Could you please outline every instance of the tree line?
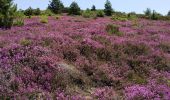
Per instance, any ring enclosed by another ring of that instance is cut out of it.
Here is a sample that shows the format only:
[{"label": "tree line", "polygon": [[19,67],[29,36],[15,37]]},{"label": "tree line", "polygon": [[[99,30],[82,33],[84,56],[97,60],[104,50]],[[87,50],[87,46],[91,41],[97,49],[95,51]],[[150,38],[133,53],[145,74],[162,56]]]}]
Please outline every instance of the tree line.
[{"label": "tree line", "polygon": [[[30,7],[28,9],[24,10],[17,10],[17,4],[16,6],[13,2],[13,0],[0,0],[0,28],[12,28],[10,27],[14,24],[13,22],[15,18],[19,16],[19,17],[23,14],[30,17],[34,15],[36,15],[35,16],[44,14],[50,16],[53,14],[69,13],[67,14],[70,15],[81,15],[81,14],[87,17],[91,14],[90,11],[96,12],[96,15],[99,17],[108,16],[112,16],[113,13],[122,13],[120,12],[116,12],[113,10],[111,2],[108,0],[106,0],[105,4],[105,8],[101,10],[96,9],[96,6],[94,5],[92,5],[91,9],[87,9],[86,11],[82,13],[82,11],[77,2],[73,1],[70,5],[69,7],[65,7],[61,0],[52,0],[50,1],[48,6],[46,10],[45,11],[41,11],[39,8],[35,9],[34,9]],[[144,17],[150,19],[156,20],[160,18],[165,19],[170,19],[169,17],[162,17],[162,15],[158,13],[154,10],[152,11],[151,9],[147,8],[147,10],[143,13],[145,13]],[[168,16],[170,16],[170,10],[167,15]],[[21,21],[18,22],[21,23]],[[134,12],[133,14],[135,14]]]}]

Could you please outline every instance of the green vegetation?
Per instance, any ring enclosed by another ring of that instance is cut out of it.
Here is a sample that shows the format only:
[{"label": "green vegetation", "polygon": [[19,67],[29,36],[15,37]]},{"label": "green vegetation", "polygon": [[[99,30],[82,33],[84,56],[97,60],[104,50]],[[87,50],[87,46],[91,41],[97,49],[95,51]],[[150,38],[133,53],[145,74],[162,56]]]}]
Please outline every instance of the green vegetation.
[{"label": "green vegetation", "polygon": [[108,0],[106,0],[104,12],[105,12],[105,15],[110,16],[111,16],[113,11],[111,2]]},{"label": "green vegetation", "polygon": [[96,14],[98,18],[99,17],[104,17],[104,12],[101,10],[97,10]]},{"label": "green vegetation", "polygon": [[111,24],[108,24],[105,29],[109,35],[116,34],[114,35],[120,36],[124,33],[120,32],[119,26]]},{"label": "green vegetation", "polygon": [[32,41],[27,39],[22,39],[21,38],[20,43],[22,46],[27,46],[31,45]]},{"label": "green vegetation", "polygon": [[94,4],[91,9],[91,11],[96,11],[96,8]]},{"label": "green vegetation", "polygon": [[15,13],[17,10],[17,6],[13,4],[13,0],[0,0],[0,27],[3,28],[8,29],[6,28],[11,28],[11,27],[13,23],[13,21],[15,17]]},{"label": "green vegetation", "polygon": [[50,2],[50,3],[48,7],[48,9],[50,9],[53,13],[57,14],[61,13],[64,8],[64,7],[63,3],[59,0],[53,0],[51,1]]},{"label": "green vegetation", "polygon": [[43,16],[45,15],[41,16],[40,21],[42,23],[48,23],[48,16]]}]

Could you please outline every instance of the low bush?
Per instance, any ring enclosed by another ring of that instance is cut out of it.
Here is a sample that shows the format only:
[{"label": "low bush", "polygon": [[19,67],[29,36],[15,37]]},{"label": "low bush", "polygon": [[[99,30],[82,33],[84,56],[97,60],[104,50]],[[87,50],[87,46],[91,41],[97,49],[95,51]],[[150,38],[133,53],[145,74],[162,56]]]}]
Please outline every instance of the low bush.
[{"label": "low bush", "polygon": [[48,23],[48,16],[41,16],[40,22],[43,23]]},{"label": "low bush", "polygon": [[53,16],[54,14],[51,10],[47,9],[44,11],[43,10],[41,14],[45,16]]},{"label": "low bush", "polygon": [[148,71],[149,65],[148,67],[149,64],[145,61],[144,61],[137,59],[129,59],[127,62],[128,65],[131,69],[132,70],[136,73],[135,74],[139,75],[140,76],[145,76],[149,74],[149,69]]},{"label": "low bush", "polygon": [[112,59],[112,53],[106,49],[102,48],[98,48],[96,51],[96,54],[99,60],[106,61],[111,61]]},{"label": "low bush", "polygon": [[93,48],[91,46],[87,45],[84,45],[79,47],[80,53],[82,55],[88,58],[88,57],[92,56],[92,55],[94,52]]},{"label": "low bush", "polygon": [[64,51],[63,54],[63,58],[71,62],[75,62],[77,59],[77,54],[75,52],[69,51]]},{"label": "low bush", "polygon": [[96,11],[97,18],[98,17],[104,17],[105,14],[104,13],[102,10],[100,10]]},{"label": "low bush", "polygon": [[153,67],[159,71],[170,71],[170,61],[163,56],[154,56],[153,64],[155,64],[152,66],[155,66]]},{"label": "low bush", "polygon": [[60,15],[56,15],[55,18],[56,20],[60,19]]},{"label": "low bush", "polygon": [[143,77],[139,76],[139,75],[132,71],[130,71],[127,76],[128,80],[137,84],[143,84],[147,83],[147,80]]},{"label": "low bush", "polygon": [[127,16],[123,15],[119,16],[120,15],[112,15],[112,18],[111,19],[115,21],[127,21],[128,20]]},{"label": "low bush", "polygon": [[91,11],[85,10],[87,11],[83,11],[82,16],[85,18],[90,18],[92,14]]},{"label": "low bush", "polygon": [[24,24],[24,19],[19,19],[21,18],[14,20],[13,26],[23,26]]},{"label": "low bush", "polygon": [[27,39],[22,39],[20,42],[21,45],[23,46],[27,46],[31,45],[32,41]]},{"label": "low bush", "polygon": [[113,35],[111,34],[115,34],[119,36],[120,36],[124,33],[120,32],[119,26],[111,24],[108,24],[105,29],[106,30],[108,34]]},{"label": "low bush", "polygon": [[149,46],[148,46],[145,44],[135,44],[127,43],[126,47],[124,47],[124,50],[125,54],[130,55],[136,56],[137,54],[137,56],[141,55],[145,55],[149,53],[150,49]]},{"label": "low bush", "polygon": [[163,42],[159,44],[159,48],[164,52],[166,53],[170,53],[170,43],[168,42]]}]

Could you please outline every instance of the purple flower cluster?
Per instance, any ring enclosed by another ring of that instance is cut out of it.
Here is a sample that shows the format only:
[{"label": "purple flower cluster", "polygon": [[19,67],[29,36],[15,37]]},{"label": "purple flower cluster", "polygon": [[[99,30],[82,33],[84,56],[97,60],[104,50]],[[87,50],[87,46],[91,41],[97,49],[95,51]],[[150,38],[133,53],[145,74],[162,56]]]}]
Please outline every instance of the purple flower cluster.
[{"label": "purple flower cluster", "polygon": [[[153,99],[160,100],[158,99],[169,100],[170,98],[170,28],[170,23],[163,21],[152,21],[139,18],[136,24],[132,21],[113,21],[109,18],[87,19],[80,17],[63,16],[57,20],[52,17],[48,17],[48,23],[45,24],[41,23],[38,17],[34,17],[30,19],[25,19],[25,25],[20,27],[13,27],[9,30],[0,30],[0,98],[5,99],[11,98],[12,99],[45,99],[49,100],[53,99],[62,100],[76,100],[97,99],[101,100],[122,99],[132,100],[141,99],[143,100],[148,99],[148,100]],[[124,33],[120,36],[112,34],[110,36],[105,29],[108,24],[113,24],[119,26],[119,31]]]}]

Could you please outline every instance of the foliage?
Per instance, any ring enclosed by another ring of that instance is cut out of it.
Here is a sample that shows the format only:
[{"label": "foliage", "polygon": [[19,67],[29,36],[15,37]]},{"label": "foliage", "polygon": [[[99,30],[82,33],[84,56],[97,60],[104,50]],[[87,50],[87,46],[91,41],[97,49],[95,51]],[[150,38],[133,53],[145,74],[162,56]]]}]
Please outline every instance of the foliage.
[{"label": "foliage", "polygon": [[34,9],[34,15],[41,15],[41,11],[38,7],[37,9]]},{"label": "foliage", "polygon": [[46,9],[46,10],[42,12],[42,15],[51,16],[55,15],[53,13],[50,9]]},{"label": "foliage", "polygon": [[[0,99],[13,99],[11,100],[20,99],[27,100],[31,99],[38,100],[44,99],[51,100],[55,99],[58,100],[114,100],[153,100],[151,99],[160,100],[170,100],[170,72],[169,39],[169,21],[155,20],[155,21],[143,19],[142,18],[138,20],[138,27],[133,27],[133,21],[130,20],[125,22],[119,21],[113,21],[108,17],[95,20],[91,19],[92,18],[86,19],[81,17],[63,16],[60,20],[56,20],[54,16],[48,18],[49,24],[43,24],[38,22],[40,18],[36,17],[24,20],[26,24],[21,27],[14,27],[10,30],[6,30],[0,29]],[[125,16],[129,19],[127,14],[115,12],[114,15],[121,16]],[[115,35],[111,32],[121,32],[124,34],[120,37]],[[107,30],[114,35],[108,35]],[[107,25],[108,25],[108,29],[106,30]]]},{"label": "foliage", "polygon": [[25,10],[24,14],[27,16],[32,16],[34,13],[33,9],[30,7],[29,8]]},{"label": "foliage", "polygon": [[53,0],[51,1],[50,2],[50,3],[48,7],[48,9],[50,9],[53,13],[57,14],[61,13],[64,8],[64,7],[63,3],[59,0]]},{"label": "foliage", "polygon": [[0,3],[0,27],[3,28],[11,28],[11,27],[13,23],[13,21],[15,17],[15,13],[17,9],[16,5],[13,4],[13,0],[1,0]]},{"label": "foliage", "polygon": [[61,16],[60,15],[56,15],[55,18],[56,20],[57,18],[57,20],[61,18]]},{"label": "foliage", "polygon": [[151,15],[151,19],[154,20],[158,20],[160,15],[155,11],[153,9],[153,13]]},{"label": "foliage", "polygon": [[71,3],[69,10],[69,15],[80,15],[80,12],[81,10],[77,3],[75,1]]},{"label": "foliage", "polygon": [[115,35],[121,36],[122,34],[122,32],[120,32],[119,26],[111,24],[108,24],[105,29],[107,32],[107,33],[112,35],[113,34],[117,34]]},{"label": "foliage", "polygon": [[91,11],[96,11],[96,8],[94,4],[91,9]]},{"label": "foliage", "polygon": [[150,16],[152,13],[151,9],[149,8],[147,8],[145,12],[144,10],[145,16]]},{"label": "foliage", "polygon": [[111,16],[113,11],[111,2],[108,0],[106,0],[104,12],[105,12],[105,15],[110,16]]},{"label": "foliage", "polygon": [[24,19],[20,18],[16,19],[15,18],[13,25],[14,26],[23,26],[24,24]]},{"label": "foliage", "polygon": [[86,18],[94,17],[92,16],[96,13],[94,12],[93,12],[87,9],[86,11],[83,11],[82,16]]},{"label": "foliage", "polygon": [[42,17],[41,15],[40,22],[43,23],[48,23],[48,16],[43,15]]},{"label": "foliage", "polygon": [[27,46],[31,45],[32,41],[31,43],[31,40],[26,39],[22,39],[20,42],[21,45],[23,46]]},{"label": "foliage", "polygon": [[167,15],[168,16],[170,16],[170,10]]},{"label": "foliage", "polygon": [[104,12],[101,10],[97,10],[96,13],[97,17],[104,17]]}]

